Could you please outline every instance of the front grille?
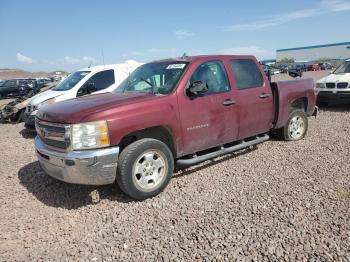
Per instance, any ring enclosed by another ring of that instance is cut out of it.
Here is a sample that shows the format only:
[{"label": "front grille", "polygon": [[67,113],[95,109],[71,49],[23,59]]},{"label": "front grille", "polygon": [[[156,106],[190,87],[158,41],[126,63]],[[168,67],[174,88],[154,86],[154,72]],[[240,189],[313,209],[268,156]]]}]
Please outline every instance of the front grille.
[{"label": "front grille", "polygon": [[321,94],[332,94],[334,92],[330,91],[320,91]]},{"label": "front grille", "polygon": [[341,83],[337,83],[337,88],[347,88],[348,87],[348,83],[346,82],[339,82]]},{"label": "front grille", "polygon": [[326,87],[329,88],[335,88],[335,83],[326,83]]},{"label": "front grille", "polygon": [[43,121],[36,118],[36,130],[38,135],[45,144],[49,146],[54,147],[61,149],[66,149],[68,148],[70,144],[70,140],[68,135],[66,135],[70,133],[68,132],[69,126],[67,125],[59,124]]}]

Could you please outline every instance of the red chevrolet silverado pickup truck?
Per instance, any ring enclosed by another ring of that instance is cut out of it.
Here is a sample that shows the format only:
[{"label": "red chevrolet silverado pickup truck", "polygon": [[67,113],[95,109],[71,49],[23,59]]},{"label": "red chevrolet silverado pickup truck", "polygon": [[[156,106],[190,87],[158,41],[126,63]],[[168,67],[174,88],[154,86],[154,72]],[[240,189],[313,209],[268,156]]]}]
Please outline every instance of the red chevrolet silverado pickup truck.
[{"label": "red chevrolet silverado pickup truck", "polygon": [[43,169],[51,176],[70,183],[99,185],[117,183],[126,194],[136,199],[145,199],[159,194],[168,184],[172,176],[175,165],[190,165],[261,143],[269,139],[269,134],[276,131],[284,140],[299,140],[305,136],[308,126],[308,118],[315,112],[315,100],[314,83],[311,79],[270,83],[257,60],[252,56],[228,56],[218,55],[186,57],[150,62],[139,67],[112,93],[87,96],[46,106],[39,110],[36,121],[37,136],[35,140],[36,153]]}]

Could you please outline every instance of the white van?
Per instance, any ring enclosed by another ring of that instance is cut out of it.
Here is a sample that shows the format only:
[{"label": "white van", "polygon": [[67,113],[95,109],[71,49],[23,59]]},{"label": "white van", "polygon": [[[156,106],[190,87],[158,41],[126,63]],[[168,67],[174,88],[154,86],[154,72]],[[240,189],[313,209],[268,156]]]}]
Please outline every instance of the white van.
[{"label": "white van", "polygon": [[35,130],[35,116],[38,109],[43,106],[89,94],[98,94],[112,91],[138,67],[142,64],[134,61],[127,61],[126,63],[120,64],[104,65],[81,69],[71,74],[65,79],[53,88],[44,92],[38,94],[31,98],[26,108],[24,116],[25,127],[32,130]]}]

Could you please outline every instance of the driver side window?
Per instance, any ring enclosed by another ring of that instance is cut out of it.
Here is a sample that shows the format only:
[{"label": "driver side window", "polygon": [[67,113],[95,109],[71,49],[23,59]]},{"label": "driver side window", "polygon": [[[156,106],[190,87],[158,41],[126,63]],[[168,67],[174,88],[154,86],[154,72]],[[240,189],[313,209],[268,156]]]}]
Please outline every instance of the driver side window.
[{"label": "driver side window", "polygon": [[88,94],[87,86],[90,84],[94,84],[96,91],[99,91],[105,89],[109,87],[113,84],[115,83],[114,71],[112,68],[111,70],[107,70],[99,72],[95,74],[91,77],[86,82],[79,90],[77,95],[79,96]]},{"label": "driver side window", "polygon": [[226,73],[224,67],[221,62],[217,61],[211,61],[202,64],[197,68],[191,77],[190,81],[190,85],[191,84],[196,81],[201,81],[207,84],[208,86],[208,92],[205,93],[208,94],[212,94],[217,93],[226,92],[230,90]]},{"label": "driver side window", "polygon": [[4,85],[4,87],[10,87],[15,86],[17,81],[15,80],[11,80],[7,81]]}]

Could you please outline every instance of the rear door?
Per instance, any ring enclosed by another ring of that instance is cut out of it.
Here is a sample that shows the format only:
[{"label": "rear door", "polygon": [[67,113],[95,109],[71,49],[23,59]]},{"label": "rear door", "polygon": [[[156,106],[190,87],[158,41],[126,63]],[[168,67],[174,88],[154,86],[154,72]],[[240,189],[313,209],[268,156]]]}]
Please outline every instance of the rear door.
[{"label": "rear door", "polygon": [[265,82],[256,60],[246,58],[248,59],[232,59],[230,62],[231,68],[233,73],[238,94],[237,104],[239,111],[239,127],[238,138],[241,139],[267,132],[270,130],[273,117],[273,97],[270,85],[266,80]]},{"label": "rear door", "polygon": [[196,152],[226,143],[235,139],[238,131],[237,126],[237,120],[234,105],[228,102],[233,100],[232,93],[224,66],[221,61],[210,61],[200,64],[190,75],[187,84],[187,88],[192,82],[199,81],[205,82],[208,86],[208,92],[201,96],[190,99],[183,89],[178,89],[177,92],[182,130],[184,150],[184,155]]}]

